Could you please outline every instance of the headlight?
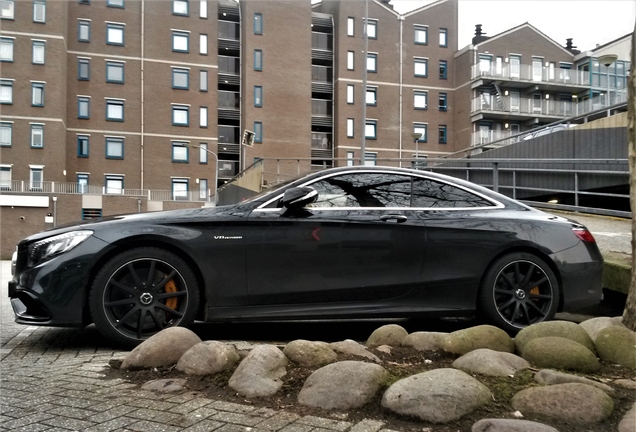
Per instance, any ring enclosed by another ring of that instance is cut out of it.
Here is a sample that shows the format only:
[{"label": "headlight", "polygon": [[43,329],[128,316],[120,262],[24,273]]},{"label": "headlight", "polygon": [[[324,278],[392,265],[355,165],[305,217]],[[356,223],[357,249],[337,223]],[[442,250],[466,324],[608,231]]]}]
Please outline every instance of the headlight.
[{"label": "headlight", "polygon": [[69,251],[84,241],[93,234],[93,231],[87,230],[80,231],[74,231],[58,235],[35,242],[29,248],[29,253],[28,266],[34,266],[43,261]]}]

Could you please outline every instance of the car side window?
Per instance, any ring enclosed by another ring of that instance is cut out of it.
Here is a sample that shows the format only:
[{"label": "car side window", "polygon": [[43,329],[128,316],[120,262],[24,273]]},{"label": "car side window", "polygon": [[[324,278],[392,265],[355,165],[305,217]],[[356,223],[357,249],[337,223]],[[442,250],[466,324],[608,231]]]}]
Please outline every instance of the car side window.
[{"label": "car side window", "polygon": [[335,176],[320,180],[309,185],[318,191],[318,200],[312,204],[308,207],[317,208],[344,207],[410,207],[410,199],[411,180],[410,176],[381,173],[356,173]]},{"label": "car side window", "polygon": [[493,203],[480,196],[458,187],[449,184],[428,179],[416,179],[413,184],[413,207],[428,208],[455,208],[478,207],[490,207],[495,205]]}]

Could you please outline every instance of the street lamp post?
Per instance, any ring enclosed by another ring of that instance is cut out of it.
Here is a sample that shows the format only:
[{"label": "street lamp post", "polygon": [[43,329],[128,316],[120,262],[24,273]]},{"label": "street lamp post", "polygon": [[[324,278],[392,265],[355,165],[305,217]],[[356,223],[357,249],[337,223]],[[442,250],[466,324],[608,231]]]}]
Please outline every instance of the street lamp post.
[{"label": "street lamp post", "polygon": [[618,58],[618,56],[614,54],[607,54],[598,58],[599,63],[604,65],[607,70],[607,84],[606,103],[606,107],[609,107],[611,101],[610,96],[610,81],[609,68]]},{"label": "street lamp post", "polygon": [[185,146],[191,148],[197,148],[210,154],[215,157],[215,169],[213,183],[213,187],[214,205],[216,206],[218,201],[217,194],[218,170],[218,155],[214,152],[206,148],[199,145],[186,143]]},{"label": "street lamp post", "polygon": [[417,159],[419,155],[419,148],[418,150],[419,144],[419,139],[421,138],[422,134],[423,133],[412,133],[412,137],[414,141],[415,147],[415,153],[414,168],[417,169],[418,167]]}]

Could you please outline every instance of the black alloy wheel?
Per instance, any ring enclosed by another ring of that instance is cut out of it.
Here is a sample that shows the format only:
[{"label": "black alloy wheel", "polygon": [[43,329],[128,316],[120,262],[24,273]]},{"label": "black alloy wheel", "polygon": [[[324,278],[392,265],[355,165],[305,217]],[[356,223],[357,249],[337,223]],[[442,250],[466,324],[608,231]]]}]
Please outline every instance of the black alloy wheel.
[{"label": "black alloy wheel", "polygon": [[166,328],[176,326],[188,326],[193,320],[199,304],[199,293],[196,279],[192,271],[182,259],[167,251],[156,248],[139,248],[122,253],[110,260],[98,274],[91,289],[89,300],[91,314],[98,330],[108,338],[120,344],[133,346]]},{"label": "black alloy wheel", "polygon": [[533,254],[519,252],[505,255],[493,263],[487,271],[484,277],[480,293],[481,310],[488,319],[498,326],[510,332],[516,332],[529,325],[552,319],[558,306],[560,296],[558,282],[551,268],[541,259]]}]

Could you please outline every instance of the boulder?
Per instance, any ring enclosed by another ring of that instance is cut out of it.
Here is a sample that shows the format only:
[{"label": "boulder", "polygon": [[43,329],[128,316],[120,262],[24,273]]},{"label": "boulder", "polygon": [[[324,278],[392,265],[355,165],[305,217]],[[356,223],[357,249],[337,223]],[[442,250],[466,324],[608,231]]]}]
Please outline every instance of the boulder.
[{"label": "boulder", "polygon": [[370,352],[369,352],[367,348],[357,342],[350,339],[347,340],[336,342],[329,344],[334,351],[339,352],[350,355],[366,358],[373,361],[377,363],[381,363],[381,360],[377,356]]},{"label": "boulder", "polygon": [[526,344],[534,339],[542,337],[559,337],[571,340],[577,342],[587,348],[593,353],[596,353],[594,343],[586,331],[578,324],[566,321],[547,321],[528,326],[520,331],[515,338],[515,345],[517,353],[523,356],[523,351]]},{"label": "boulder", "polygon": [[135,348],[124,358],[121,367],[123,369],[144,369],[158,367],[165,367],[175,365],[179,360],[183,354],[193,346],[201,342],[201,340],[195,333],[188,329],[183,327],[170,327],[159,332],[143,342]]},{"label": "boulder", "polygon": [[600,331],[596,340],[596,346],[599,357],[603,360],[623,366],[631,368],[636,368],[636,332],[630,330],[624,327],[615,326],[608,327]]},{"label": "boulder", "polygon": [[375,396],[382,384],[386,381],[388,374],[386,370],[377,364],[359,361],[342,361],[325,366],[312,373],[305,382],[303,387],[298,396],[298,403],[305,405],[330,410],[343,410],[360,407],[370,402]]},{"label": "boulder", "polygon": [[217,341],[205,341],[191,347],[179,360],[175,369],[190,375],[212,375],[230,369],[236,365],[240,359],[239,355],[234,347]]},{"label": "boulder", "polygon": [[434,423],[448,423],[454,421],[488,403],[492,397],[490,390],[474,378],[464,372],[454,369],[442,368],[414,375],[398,381],[389,387],[384,394],[382,400],[382,406],[387,409],[398,414],[417,418],[424,421]]},{"label": "boulder", "polygon": [[548,369],[539,370],[535,375],[535,381],[544,385],[551,385],[569,383],[581,383],[590,385],[598,388],[608,394],[614,393],[614,389],[608,385],[586,378],[576,375],[569,374]]},{"label": "boulder", "polygon": [[415,332],[408,335],[402,342],[402,346],[411,347],[419,351],[436,351],[441,349],[444,338],[448,335],[447,333],[437,332]]},{"label": "boulder", "polygon": [[337,355],[333,349],[326,342],[315,342],[304,340],[296,340],[287,344],[282,352],[293,362],[304,367],[308,367],[312,368],[316,367],[320,367],[333,362],[337,360]]},{"label": "boulder", "polygon": [[570,383],[539,387],[531,387],[523,390],[514,395],[511,402],[514,409],[525,415],[534,415],[575,424],[584,425],[598,423],[608,418],[612,413],[614,406],[612,399],[603,391],[590,385],[578,383]]},{"label": "boulder", "polygon": [[611,383],[618,387],[625,388],[631,390],[636,390],[636,381],[635,381],[631,379],[619,379],[614,381]]},{"label": "boulder", "polygon": [[588,349],[584,346],[570,339],[559,337],[540,337],[530,341],[524,346],[522,357],[538,368],[563,369],[587,373],[598,371],[601,366],[596,356]]},{"label": "boulder", "polygon": [[632,432],[636,431],[636,403],[634,403],[631,408],[623,417],[618,426],[618,432]]},{"label": "boulder", "polygon": [[372,348],[383,345],[396,346],[400,346],[403,340],[407,337],[408,333],[403,327],[395,324],[391,324],[382,326],[374,331],[367,340],[366,345],[367,347]]},{"label": "boulder", "polygon": [[584,321],[579,324],[588,334],[595,343],[599,332],[605,328],[615,326],[625,327],[622,323],[622,317],[596,317]]},{"label": "boulder", "polygon": [[250,353],[243,359],[230,379],[228,385],[233,389],[242,395],[249,397],[264,397],[274,395],[283,385],[281,378],[286,374],[286,367],[288,363],[288,359],[279,348],[271,345],[259,345],[252,349]]},{"label": "boulder", "polygon": [[514,343],[508,334],[501,329],[490,325],[481,325],[453,332],[447,335],[442,342],[442,349],[447,352],[462,355],[474,350],[484,348],[503,352],[514,353]]},{"label": "boulder", "polygon": [[141,390],[151,391],[155,391],[163,393],[171,393],[180,391],[184,390],[187,381],[184,379],[159,379],[147,382],[141,386]]},{"label": "boulder", "polygon": [[559,432],[558,430],[550,426],[544,424],[526,420],[506,419],[482,419],[473,424],[470,432]]},{"label": "boulder", "polygon": [[460,357],[453,362],[452,367],[471,373],[475,373],[492,376],[505,376],[514,375],[518,370],[530,367],[530,364],[525,360],[511,353],[495,351],[488,349],[479,349],[470,352]]}]

